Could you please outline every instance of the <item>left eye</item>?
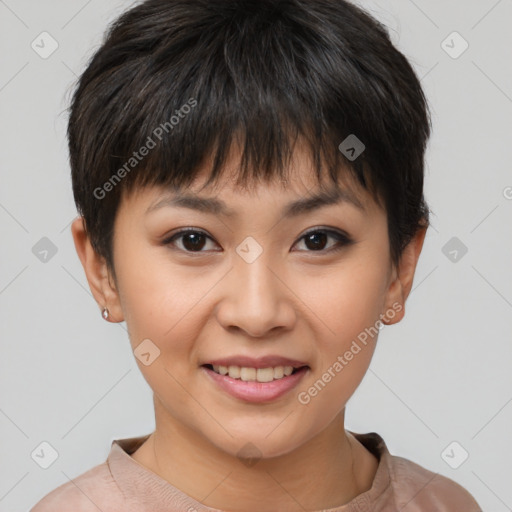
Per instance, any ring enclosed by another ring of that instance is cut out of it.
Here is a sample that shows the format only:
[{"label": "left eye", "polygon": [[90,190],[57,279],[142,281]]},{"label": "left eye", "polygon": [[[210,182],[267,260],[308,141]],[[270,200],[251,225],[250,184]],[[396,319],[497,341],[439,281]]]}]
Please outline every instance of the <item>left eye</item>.
[{"label": "left eye", "polygon": [[[315,229],[307,233],[300,238],[299,241],[303,240],[307,247],[309,245],[315,252],[320,251],[330,252],[331,251],[340,250],[344,246],[348,245],[353,242],[348,236],[342,233],[330,230],[323,230]],[[337,242],[334,246],[326,250],[323,246],[325,242],[329,237],[337,241]]]},{"label": "left eye", "polygon": [[[305,252],[328,252],[338,250],[347,245],[351,244],[352,240],[346,235],[340,232],[323,229],[315,229],[303,235],[298,241],[299,242],[303,240],[309,250]],[[205,233],[201,231],[193,229],[187,229],[179,232],[164,240],[162,245],[176,245],[176,241],[181,240],[181,247],[177,246],[178,250],[186,252],[207,252],[202,250],[204,248],[206,239],[213,241],[213,239]],[[326,242],[329,238],[334,239],[337,243],[329,249],[325,249]]]}]

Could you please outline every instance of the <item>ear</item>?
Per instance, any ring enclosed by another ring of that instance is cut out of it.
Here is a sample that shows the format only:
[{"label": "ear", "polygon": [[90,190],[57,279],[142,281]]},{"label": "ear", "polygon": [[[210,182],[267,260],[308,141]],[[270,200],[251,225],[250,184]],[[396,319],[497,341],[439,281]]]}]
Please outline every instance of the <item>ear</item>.
[{"label": "ear", "polygon": [[101,310],[106,306],[109,311],[109,320],[116,322],[120,322],[124,320],[117,288],[115,284],[115,280],[108,268],[105,258],[97,254],[92,246],[85,227],[85,221],[81,216],[73,221],[71,228],[73,238],[76,250],[83,267],[92,293]]},{"label": "ear", "polygon": [[405,302],[411,290],[416,267],[423,245],[424,240],[428,227],[422,227],[404,249],[397,268],[393,268],[391,280],[387,293],[385,303],[385,309],[382,313],[382,323],[389,325],[399,322],[405,316]]}]

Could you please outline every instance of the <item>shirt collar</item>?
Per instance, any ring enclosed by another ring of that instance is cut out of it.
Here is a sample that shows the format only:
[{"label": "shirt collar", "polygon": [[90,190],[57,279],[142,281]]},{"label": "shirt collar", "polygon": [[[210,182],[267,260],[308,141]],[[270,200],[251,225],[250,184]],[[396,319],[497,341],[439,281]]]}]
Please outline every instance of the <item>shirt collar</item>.
[{"label": "shirt collar", "polygon": [[[141,506],[146,505],[154,510],[156,506],[165,507],[178,507],[183,510],[197,510],[197,512],[224,512],[218,509],[207,507],[186,494],[138,462],[130,456],[147,440],[150,434],[143,436],[113,440],[111,446],[111,450],[107,459],[107,463],[114,480],[126,499]],[[391,483],[392,467],[392,458],[382,437],[374,432],[362,434],[349,432],[380,460],[371,488],[344,505],[326,510],[322,512],[361,512],[381,509],[375,505],[394,500]]]}]

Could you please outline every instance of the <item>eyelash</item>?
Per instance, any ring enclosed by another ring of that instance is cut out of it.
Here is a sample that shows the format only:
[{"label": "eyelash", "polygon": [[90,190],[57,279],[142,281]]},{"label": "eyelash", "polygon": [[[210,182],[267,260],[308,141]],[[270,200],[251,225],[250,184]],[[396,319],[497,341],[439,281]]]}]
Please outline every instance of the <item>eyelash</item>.
[{"label": "eyelash", "polygon": [[[316,251],[312,250],[307,250],[304,252],[318,253],[325,254],[339,251],[345,247],[355,242],[347,235],[341,232],[335,231],[330,229],[314,228],[303,235],[296,241],[299,242],[311,234],[320,233],[324,233],[336,239],[339,243],[330,249],[324,249]],[[211,240],[214,240],[202,230],[189,228],[188,229],[182,230],[176,233],[162,241],[163,245],[168,246],[172,245],[175,240],[189,234],[200,234],[205,236]],[[187,254],[199,255],[208,251],[192,251],[176,248],[175,249],[186,253]]]}]

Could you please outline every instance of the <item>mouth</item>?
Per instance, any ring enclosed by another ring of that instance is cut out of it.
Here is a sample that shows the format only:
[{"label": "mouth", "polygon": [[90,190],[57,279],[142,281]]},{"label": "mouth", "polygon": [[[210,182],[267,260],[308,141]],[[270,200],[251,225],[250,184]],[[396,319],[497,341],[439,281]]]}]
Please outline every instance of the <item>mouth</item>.
[{"label": "mouth", "polygon": [[310,367],[302,362],[281,357],[269,357],[258,359],[239,357],[233,357],[199,365],[209,383],[213,384],[213,389],[218,390],[238,400],[248,403],[269,403],[286,396],[310,373]]},{"label": "mouth", "polygon": [[295,374],[303,369],[309,369],[308,365],[294,366],[290,365],[270,366],[263,368],[259,368],[244,366],[231,365],[227,366],[223,365],[204,364],[203,367],[221,376],[227,376],[232,379],[239,380],[246,382],[251,382],[268,383],[276,380],[280,380]]}]

